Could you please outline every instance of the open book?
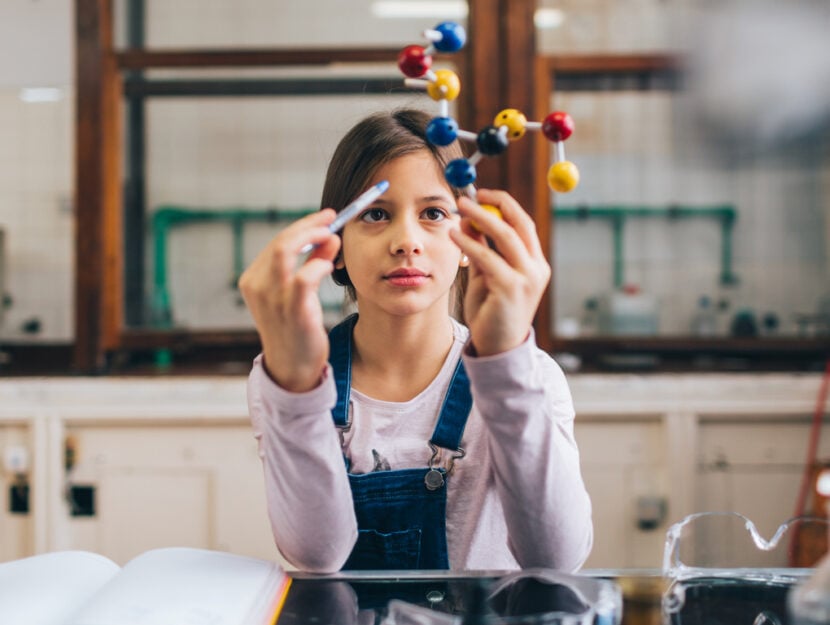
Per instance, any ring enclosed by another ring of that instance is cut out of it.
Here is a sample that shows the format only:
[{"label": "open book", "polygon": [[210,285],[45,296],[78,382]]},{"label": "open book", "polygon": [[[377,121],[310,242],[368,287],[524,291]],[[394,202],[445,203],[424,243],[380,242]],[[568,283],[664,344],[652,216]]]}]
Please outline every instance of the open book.
[{"label": "open book", "polygon": [[105,557],[90,552],[70,551],[49,553],[0,564],[0,623],[25,625],[274,625],[291,581],[278,563],[221,552],[187,548],[163,548],[146,552],[121,567]]}]

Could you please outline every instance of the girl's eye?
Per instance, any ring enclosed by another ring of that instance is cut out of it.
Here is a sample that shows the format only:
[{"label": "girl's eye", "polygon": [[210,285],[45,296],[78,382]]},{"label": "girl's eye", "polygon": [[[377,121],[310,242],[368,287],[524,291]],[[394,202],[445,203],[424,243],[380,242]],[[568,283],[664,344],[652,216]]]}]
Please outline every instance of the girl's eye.
[{"label": "girl's eye", "polygon": [[447,217],[447,214],[445,210],[440,208],[435,207],[431,207],[426,209],[423,213],[424,217],[428,220],[433,221],[441,221]]},{"label": "girl's eye", "polygon": [[367,223],[376,223],[382,221],[388,217],[385,210],[377,208],[367,209],[360,217],[360,220]]}]

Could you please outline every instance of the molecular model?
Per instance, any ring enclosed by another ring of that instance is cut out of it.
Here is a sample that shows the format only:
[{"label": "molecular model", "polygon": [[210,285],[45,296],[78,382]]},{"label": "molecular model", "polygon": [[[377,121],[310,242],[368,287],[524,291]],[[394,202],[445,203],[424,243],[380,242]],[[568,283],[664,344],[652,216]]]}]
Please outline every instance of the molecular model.
[{"label": "molecular model", "polygon": [[564,143],[572,134],[574,126],[571,116],[561,111],[552,112],[541,122],[527,121],[525,115],[515,108],[504,109],[495,116],[493,123],[476,133],[460,129],[457,122],[449,116],[449,103],[458,97],[461,87],[459,78],[454,72],[445,69],[431,70],[434,52],[453,53],[462,49],[466,42],[466,32],[461,25],[451,22],[443,22],[423,33],[429,43],[426,47],[418,45],[407,46],[398,55],[398,66],[406,77],[405,84],[410,87],[425,90],[431,98],[439,103],[440,115],[431,120],[426,130],[427,138],[433,145],[447,146],[457,139],[475,142],[477,149],[471,157],[452,160],[445,168],[445,177],[449,184],[462,189],[475,200],[476,164],[485,156],[496,156],[505,151],[511,141],[519,140],[529,130],[540,130],[556,147],[556,158],[547,175],[548,186],[555,191],[564,193],[573,190],[579,182],[579,171],[572,162],[565,160]]}]

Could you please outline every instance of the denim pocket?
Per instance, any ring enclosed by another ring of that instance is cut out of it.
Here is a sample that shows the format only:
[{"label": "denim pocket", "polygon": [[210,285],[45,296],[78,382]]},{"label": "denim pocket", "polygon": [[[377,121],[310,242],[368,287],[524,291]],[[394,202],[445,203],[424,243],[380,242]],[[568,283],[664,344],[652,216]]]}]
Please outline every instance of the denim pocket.
[{"label": "denim pocket", "polygon": [[411,529],[386,533],[368,529],[359,531],[356,544],[349,558],[343,568],[345,570],[410,570],[419,568],[421,544],[421,529]]}]

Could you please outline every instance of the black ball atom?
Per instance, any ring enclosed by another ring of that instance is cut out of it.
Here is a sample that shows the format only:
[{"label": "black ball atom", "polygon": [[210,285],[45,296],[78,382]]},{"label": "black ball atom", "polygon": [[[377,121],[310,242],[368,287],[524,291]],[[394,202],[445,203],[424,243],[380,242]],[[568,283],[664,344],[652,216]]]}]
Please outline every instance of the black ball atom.
[{"label": "black ball atom", "polygon": [[499,155],[507,149],[509,141],[506,135],[502,133],[494,126],[490,125],[482,129],[477,136],[477,145],[478,151],[485,155],[490,156]]}]

